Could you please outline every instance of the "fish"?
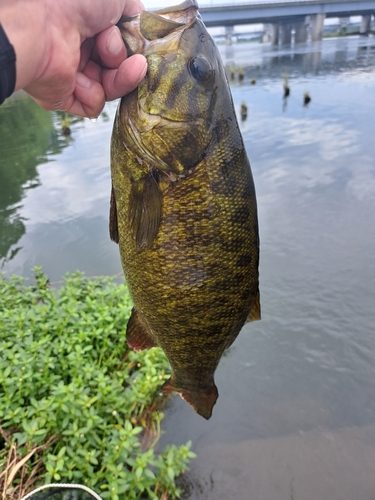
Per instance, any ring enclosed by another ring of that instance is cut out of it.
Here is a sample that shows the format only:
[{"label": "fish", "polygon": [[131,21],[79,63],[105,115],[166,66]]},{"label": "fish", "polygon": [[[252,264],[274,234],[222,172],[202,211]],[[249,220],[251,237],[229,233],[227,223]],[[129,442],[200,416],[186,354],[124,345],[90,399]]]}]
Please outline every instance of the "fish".
[{"label": "fish", "polygon": [[239,128],[225,69],[216,46],[202,21],[196,0],[186,0],[182,4],[121,19],[118,24],[129,55],[142,53],[149,63],[146,75],[135,90],[121,98],[114,121],[111,142],[111,166],[112,188],[110,207],[110,236],[119,246],[124,275],[134,304],[126,331],[127,345],[136,351],[158,347],[163,350],[171,366],[171,376],[160,389],[163,394],[179,393],[202,417],[209,419],[218,396],[214,373],[225,350],[230,347],[246,322],[260,319],[259,278],[259,239],[256,194],[250,165]]}]

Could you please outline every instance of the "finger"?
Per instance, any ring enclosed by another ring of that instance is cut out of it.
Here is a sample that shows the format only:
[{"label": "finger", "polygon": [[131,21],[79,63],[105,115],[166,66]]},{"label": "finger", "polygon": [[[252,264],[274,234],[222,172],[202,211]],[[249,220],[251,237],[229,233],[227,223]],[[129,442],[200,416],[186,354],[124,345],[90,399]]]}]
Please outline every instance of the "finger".
[{"label": "finger", "polygon": [[92,58],[91,54],[95,45],[95,39],[93,38],[87,38],[81,45],[81,56],[79,66],[79,71],[82,71],[85,66],[86,66],[88,61]]},{"label": "finger", "polygon": [[124,61],[117,70],[103,70],[102,77],[102,82],[107,100],[113,100],[123,96],[132,91],[145,76],[147,69],[147,63],[145,57],[139,54],[132,56]]},{"label": "finger", "polygon": [[96,39],[96,46],[102,65],[108,68],[114,69],[118,68],[125,59],[127,55],[126,49],[119,29],[115,25],[101,32]]},{"label": "finger", "polygon": [[96,43],[95,44],[91,52],[91,54],[90,59],[92,60],[101,66],[102,66],[102,63],[99,55],[98,50]]},{"label": "finger", "polygon": [[128,0],[126,3],[123,13],[124,16],[132,16],[137,14],[143,10],[144,10],[144,6],[142,2],[139,0]]},{"label": "finger", "polygon": [[89,60],[85,67],[82,71],[83,74],[87,76],[90,80],[94,80],[100,83],[101,83],[102,75],[102,69],[101,65],[98,64],[91,60]]},{"label": "finger", "polygon": [[78,116],[82,116],[91,118],[95,118],[99,115],[103,108],[105,103],[105,97],[104,90],[101,84],[95,80],[88,78],[84,73],[77,73],[76,84],[74,94],[67,99],[60,108],[62,110]]},{"label": "finger", "polygon": [[[72,18],[74,23],[78,23],[81,39],[84,40],[94,36],[110,26],[115,25],[120,18],[127,2],[136,2],[139,0],[115,0],[107,1],[79,0],[81,1],[74,0],[78,5],[71,9],[73,13]],[[76,15],[80,13],[80,17]]]}]

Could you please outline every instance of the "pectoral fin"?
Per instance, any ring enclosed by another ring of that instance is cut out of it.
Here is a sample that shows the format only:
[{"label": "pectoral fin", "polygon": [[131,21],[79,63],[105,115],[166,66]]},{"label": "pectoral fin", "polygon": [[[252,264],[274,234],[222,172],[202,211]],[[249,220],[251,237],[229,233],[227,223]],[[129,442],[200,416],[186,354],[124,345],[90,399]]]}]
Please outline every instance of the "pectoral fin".
[{"label": "pectoral fin", "polygon": [[127,343],[129,347],[136,351],[147,349],[157,346],[157,345],[152,336],[152,332],[144,322],[142,322],[137,311],[133,308],[130,318],[127,325],[126,336]]},{"label": "pectoral fin", "polygon": [[246,320],[246,324],[248,322],[259,320],[261,319],[260,294],[258,290],[255,301],[250,311]]},{"label": "pectoral fin", "polygon": [[110,234],[110,239],[116,243],[118,244],[119,242],[118,221],[117,214],[117,209],[114,189],[112,184],[110,206],[109,230]]},{"label": "pectoral fin", "polygon": [[134,182],[132,185],[129,204],[130,204],[129,217],[130,224],[133,236],[139,249],[145,245],[148,249],[152,244],[157,234],[160,225],[162,208],[162,196],[158,185],[156,172],[150,172],[144,181]]}]

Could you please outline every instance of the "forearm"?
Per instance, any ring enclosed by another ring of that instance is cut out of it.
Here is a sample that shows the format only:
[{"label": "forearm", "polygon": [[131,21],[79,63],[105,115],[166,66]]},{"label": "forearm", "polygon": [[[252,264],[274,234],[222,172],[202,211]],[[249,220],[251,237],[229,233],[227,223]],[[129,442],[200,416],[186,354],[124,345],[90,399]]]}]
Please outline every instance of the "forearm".
[{"label": "forearm", "polygon": [[[45,36],[47,29],[46,25],[45,12],[43,8],[43,0],[0,0],[0,21],[7,36],[9,41],[13,45],[16,55],[16,90],[24,88],[37,78],[47,63],[47,60],[43,65],[43,58],[47,57],[46,52],[46,41]],[[34,33],[38,34],[37,38]]]}]

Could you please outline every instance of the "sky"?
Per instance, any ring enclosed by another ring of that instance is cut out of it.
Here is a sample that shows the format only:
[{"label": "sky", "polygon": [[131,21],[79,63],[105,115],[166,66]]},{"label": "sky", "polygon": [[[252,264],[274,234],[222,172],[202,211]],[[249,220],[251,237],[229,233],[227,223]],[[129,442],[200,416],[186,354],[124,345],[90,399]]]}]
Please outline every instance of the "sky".
[{"label": "sky", "polygon": [[[172,5],[177,5],[183,1],[175,0],[142,0],[143,3],[146,9],[156,8],[161,7],[166,7]],[[210,0],[200,0],[198,5],[209,4],[207,5],[214,3]],[[223,3],[223,0],[215,0],[215,4],[218,3]],[[225,1],[225,3],[231,3],[231,0]]]},{"label": "sky", "polygon": [[[247,4],[254,3],[265,3],[270,2],[276,0],[197,0],[200,7],[206,6],[222,4],[229,5],[234,4],[249,3]],[[142,0],[144,5],[146,9],[154,9],[166,7],[173,5],[177,5],[183,1],[181,0]],[[285,1],[293,1],[291,0],[282,0]]]},{"label": "sky", "polygon": [[[162,7],[166,7],[172,5],[177,5],[183,1],[181,0],[142,0],[145,7],[147,9]],[[244,0],[198,0],[198,4],[201,6],[208,5],[225,4],[229,5],[233,3],[244,3]],[[256,0],[250,0],[246,3],[251,3]]]}]

